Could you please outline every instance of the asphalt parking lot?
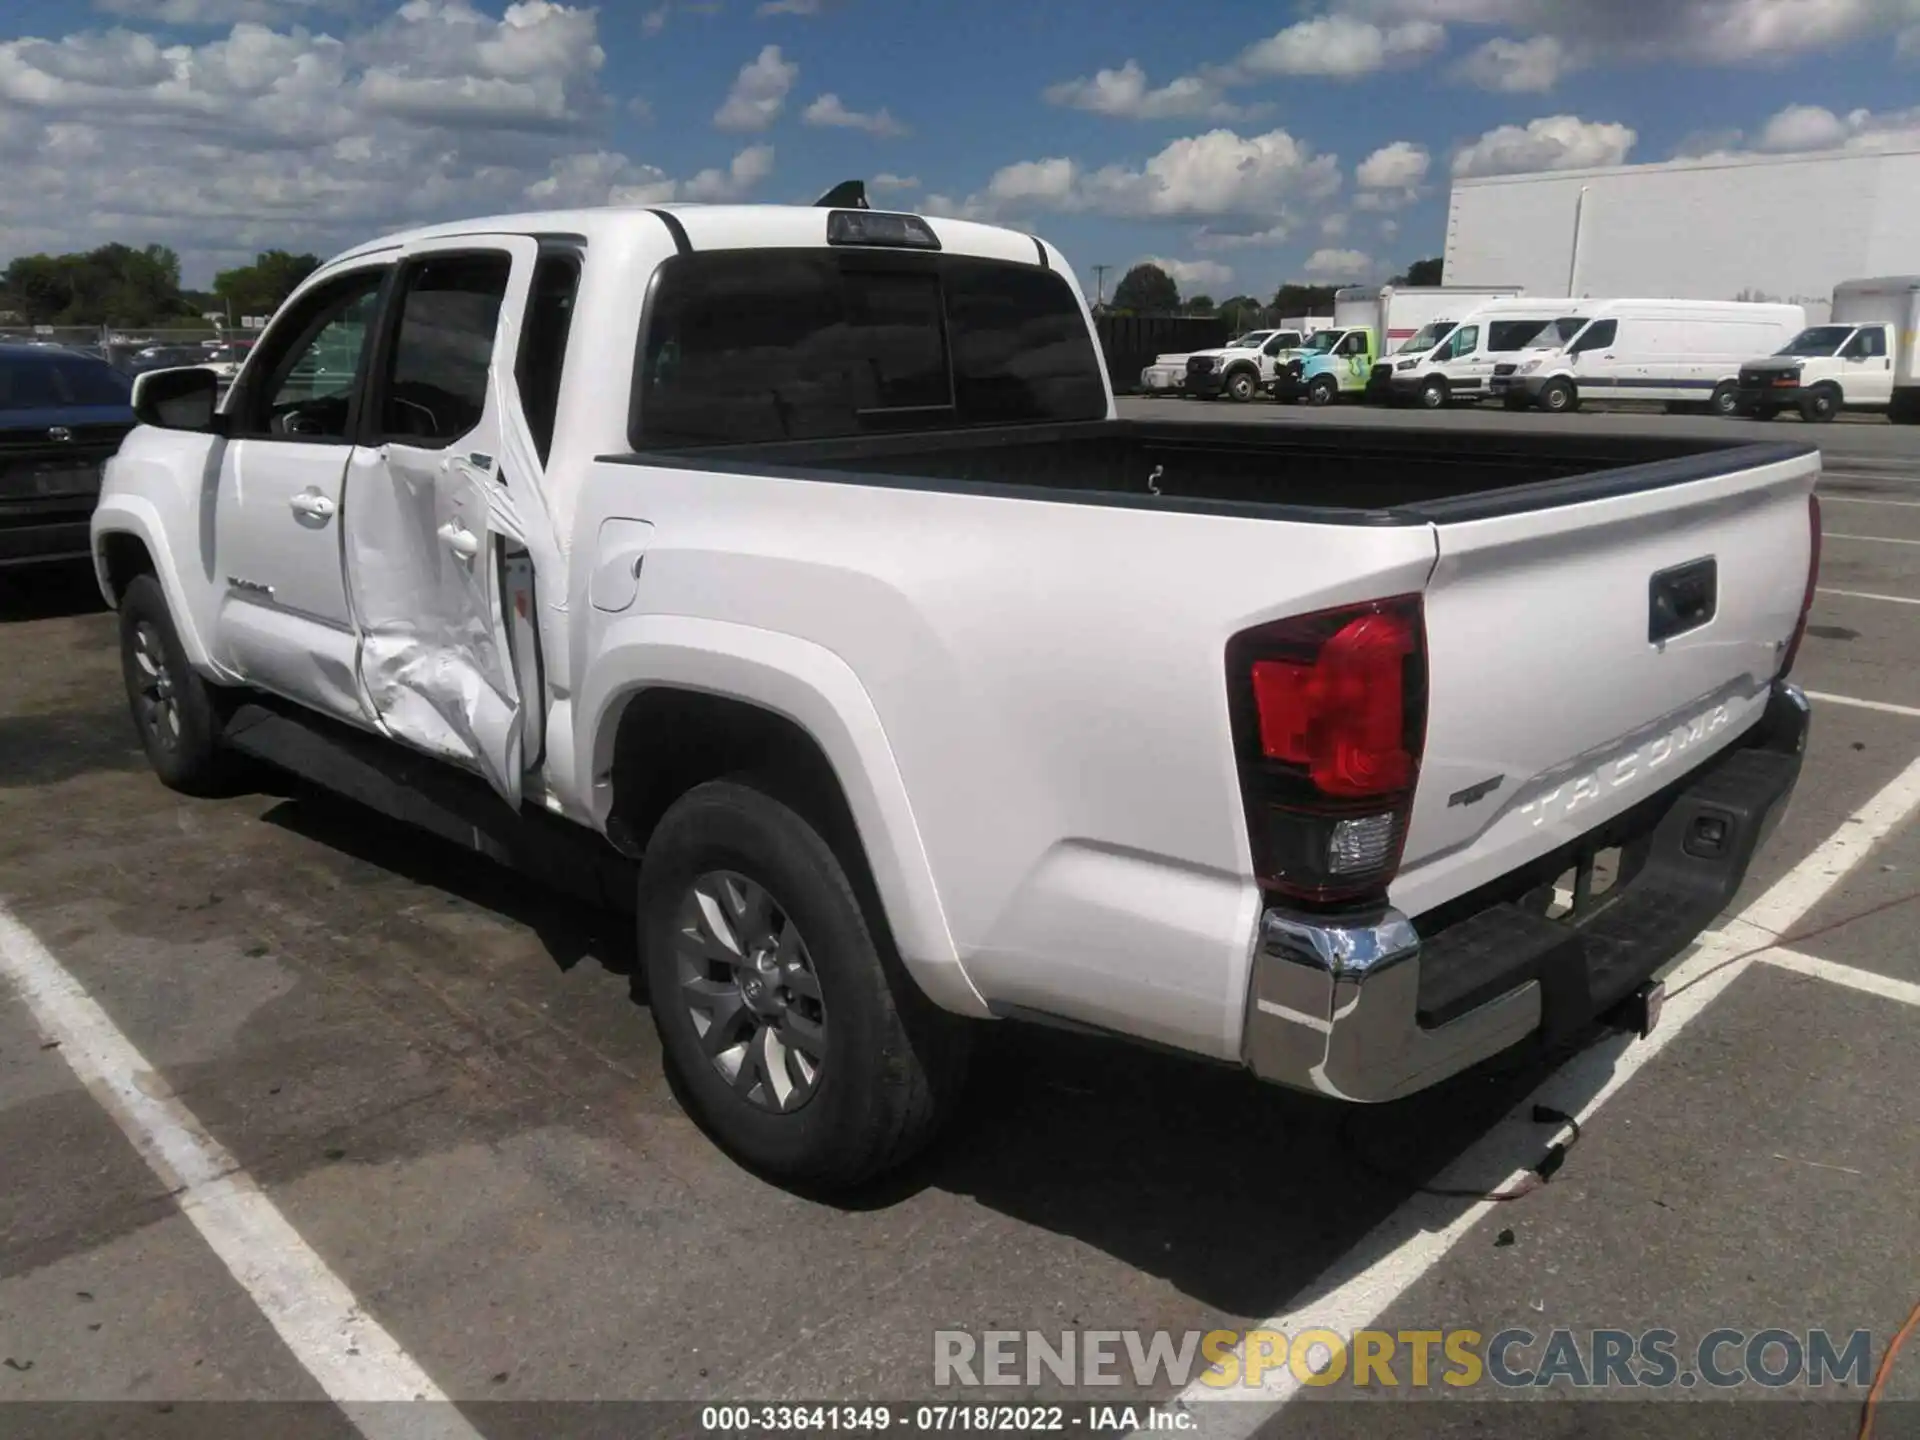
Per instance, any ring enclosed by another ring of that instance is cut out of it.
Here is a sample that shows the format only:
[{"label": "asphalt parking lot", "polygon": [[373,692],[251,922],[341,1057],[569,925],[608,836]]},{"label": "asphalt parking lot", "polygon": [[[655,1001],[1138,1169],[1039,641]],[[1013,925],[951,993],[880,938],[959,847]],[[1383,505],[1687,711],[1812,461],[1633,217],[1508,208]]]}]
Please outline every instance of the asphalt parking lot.
[{"label": "asphalt parking lot", "polygon": [[[392,1433],[380,1415],[333,1406],[369,1367],[461,1404],[453,1423],[484,1435],[588,1433],[595,1402],[928,1400],[936,1331],[1499,1330],[1673,1330],[1681,1356],[1711,1330],[1872,1333],[1875,1362],[1920,1296],[1913,1205],[1920,1179],[1920,829],[1920,431],[1861,422],[1811,428],[1602,413],[1555,417],[1378,415],[1377,424],[1655,426],[1819,440],[1826,449],[1823,585],[1795,677],[1817,697],[1814,737],[1795,803],[1723,924],[1684,962],[1654,1040],[1606,1039],[1550,1065],[1493,1067],[1396,1106],[1352,1115],[1197,1062],[1009,1024],[989,1033],[965,1109],[934,1154],[855,1204],[825,1205],[769,1187],[727,1160],[685,1119],[667,1088],[648,1014],[630,995],[627,921],[581,908],[342,803],[286,792],[186,801],[151,778],[124,710],[114,626],[84,570],[0,577],[0,903],[0,940],[58,963],[151,1070],[141,1093],[232,1163],[199,1179],[137,1150],[99,1098],[21,996],[0,990],[0,1400],[0,1429],[78,1435],[109,1415],[128,1433],[208,1434],[222,1416],[266,1434]],[[1197,1411],[1210,1434],[1314,1434],[1322,1391],[1280,1368],[1250,1390],[1263,1401]],[[1552,1183],[1508,1203],[1424,1193],[1503,1188],[1560,1132],[1527,1113],[1536,1096],[1583,1121]],[[1128,400],[1127,413],[1325,423],[1318,412]],[[1862,1388],[1792,1410],[1797,1435],[1854,1435]],[[1486,1433],[1482,1407],[1418,1405],[1396,1423],[1418,1434]],[[1920,1402],[1920,1341],[1890,1373],[1889,1402]],[[629,1411],[617,1433],[685,1433],[685,1413]],[[1127,1382],[1092,1399],[1179,1404],[1172,1385]],[[1016,1401],[1065,1393],[1049,1382],[945,1399]],[[1660,1402],[1769,1393],[1678,1382]],[[1920,1434],[1920,1404],[1909,1404],[1875,1433]],[[1598,1434],[1570,1410],[1529,1433]],[[338,1333],[311,1319],[336,1299],[358,1319]],[[305,1402],[276,1416],[206,1401]],[[265,1213],[288,1231],[238,1235]]]}]

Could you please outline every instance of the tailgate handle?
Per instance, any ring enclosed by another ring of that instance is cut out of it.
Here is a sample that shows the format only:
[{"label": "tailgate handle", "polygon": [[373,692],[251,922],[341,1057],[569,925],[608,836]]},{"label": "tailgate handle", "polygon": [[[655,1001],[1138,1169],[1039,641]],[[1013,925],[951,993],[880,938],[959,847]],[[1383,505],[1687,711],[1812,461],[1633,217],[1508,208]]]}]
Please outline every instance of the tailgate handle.
[{"label": "tailgate handle", "polygon": [[1649,580],[1648,642],[1657,645],[1710,623],[1717,613],[1717,560],[1708,557],[1656,573]]}]

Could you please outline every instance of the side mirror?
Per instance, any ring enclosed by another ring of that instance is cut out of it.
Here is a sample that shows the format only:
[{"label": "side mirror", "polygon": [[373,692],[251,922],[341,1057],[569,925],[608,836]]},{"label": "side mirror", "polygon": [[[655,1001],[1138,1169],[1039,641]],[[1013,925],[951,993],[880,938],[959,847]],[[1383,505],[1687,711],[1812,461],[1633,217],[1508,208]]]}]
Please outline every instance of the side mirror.
[{"label": "side mirror", "polygon": [[225,434],[225,417],[218,412],[219,377],[213,369],[204,366],[149,371],[134,378],[132,406],[138,423],[168,429],[218,434]]}]

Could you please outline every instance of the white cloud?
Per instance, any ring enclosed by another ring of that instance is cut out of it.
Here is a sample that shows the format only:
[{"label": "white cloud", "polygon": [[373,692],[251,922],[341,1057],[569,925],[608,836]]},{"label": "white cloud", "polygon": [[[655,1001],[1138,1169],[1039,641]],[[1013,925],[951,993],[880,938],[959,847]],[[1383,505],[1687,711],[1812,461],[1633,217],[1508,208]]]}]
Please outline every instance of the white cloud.
[{"label": "white cloud", "polygon": [[1230,250],[1246,248],[1277,246],[1288,241],[1294,233],[1294,222],[1290,219],[1268,227],[1248,232],[1223,231],[1207,226],[1200,227],[1191,238],[1195,248],[1206,250]]},{"label": "white cloud", "polygon": [[1772,116],[1766,123],[1757,141],[1757,149],[1774,152],[1813,151],[1839,148],[1851,137],[1848,125],[1831,111],[1818,106],[1790,105]]},{"label": "white cloud", "polygon": [[1378,229],[1382,238],[1390,243],[1397,239],[1400,232],[1400,222],[1396,219],[1390,217],[1381,219]]},{"label": "white cloud", "polygon": [[641,24],[642,34],[650,37],[659,34],[665,27],[670,17],[671,7],[667,4],[661,4],[643,13]]},{"label": "white cloud", "polygon": [[1356,167],[1355,176],[1357,183],[1364,188],[1382,190],[1407,188],[1419,185],[1428,176],[1431,160],[1426,147],[1407,141],[1396,141],[1373,152]]},{"label": "white cloud", "polygon": [[529,203],[553,207],[614,204],[650,205],[679,201],[739,201],[773,173],[774,147],[754,144],[739,152],[725,169],[708,168],[685,180],[674,179],[656,166],[638,163],[620,153],[604,151],[557,156],[544,177],[527,185],[522,193]]},{"label": "white cloud", "polygon": [[1339,14],[1383,25],[1409,21],[1498,29],[1523,39],[1548,35],[1561,42],[1572,64],[1587,64],[1599,59],[1732,65],[1776,63],[1806,54],[1824,52],[1880,34],[1908,33],[1916,18],[1913,0],[1585,0],[1350,0],[1339,0]]},{"label": "white cloud", "polygon": [[1145,256],[1133,263],[1158,265],[1179,285],[1183,294],[1200,293],[1205,289],[1229,286],[1233,282],[1234,272],[1232,267],[1220,262],[1203,259],[1190,261],[1151,256]]},{"label": "white cloud", "polygon": [[1136,60],[1129,59],[1118,69],[1102,69],[1090,78],[1079,78],[1050,85],[1042,94],[1047,103],[1113,117],[1143,120],[1195,117],[1211,119],[1240,119],[1266,107],[1243,107],[1226,102],[1218,82],[1199,75],[1179,77],[1159,88],[1151,88],[1146,73]]},{"label": "white cloud", "polygon": [[271,22],[312,17],[318,10],[338,10],[346,7],[338,0],[94,0],[93,8],[122,18],[178,26],[222,26],[242,21]]},{"label": "white cloud", "polygon": [[1337,240],[1345,237],[1349,229],[1349,217],[1345,212],[1333,211],[1322,216],[1318,226],[1323,239]]},{"label": "white cloud", "polygon": [[1485,90],[1507,93],[1542,93],[1551,90],[1568,70],[1576,67],[1573,56],[1563,41],[1549,34],[1520,41],[1498,36],[1483,43],[1454,67],[1456,77]]},{"label": "white cloud", "polygon": [[764,130],[779,115],[799,72],[798,64],[784,59],[780,46],[769,44],[756,57],[741,68],[724,102],[715,115],[713,122],[718,129],[735,132]]},{"label": "white cloud", "polygon": [[920,189],[920,182],[917,176],[904,176],[888,172],[882,172],[873,176],[868,183],[869,188],[883,190],[897,190],[906,191]]},{"label": "white cloud", "polygon": [[1356,167],[1355,177],[1359,190],[1352,201],[1357,209],[1373,212],[1394,211],[1416,203],[1422,196],[1422,185],[1431,168],[1431,156],[1425,147],[1412,142],[1396,141],[1375,151]]},{"label": "white cloud", "polygon": [[1282,129],[1247,138],[1224,128],[1173,141],[1138,167],[1116,164],[1089,171],[1067,156],[1020,162],[997,170],[984,189],[958,204],[943,196],[952,213],[984,218],[1042,210],[1074,211],[1140,218],[1268,217],[1285,211],[1288,201],[1325,199],[1340,189],[1341,175],[1336,155],[1320,156]]},{"label": "white cloud", "polygon": [[756,7],[756,14],[762,16],[785,14],[800,16],[814,16],[822,11],[822,0],[765,0]]},{"label": "white cloud", "polygon": [[1365,253],[1351,249],[1324,248],[1315,251],[1305,262],[1304,272],[1308,277],[1325,281],[1357,281],[1367,279],[1376,269],[1374,260]]},{"label": "white cloud", "polygon": [[411,0],[382,18],[334,36],[244,22],[201,44],[187,44],[125,28],[0,42],[0,255],[89,248],[109,240],[170,245],[181,253],[190,285],[269,246],[329,255],[369,237],[426,222],[548,205],[599,204],[614,198],[736,198],[752,191],[772,170],[772,150],[755,145],[710,171],[671,174],[590,138],[619,106],[601,87],[602,54],[594,11],[540,0],[517,0],[492,15],[459,0]]},{"label": "white cloud", "polygon": [[1638,138],[1636,131],[1621,123],[1587,122],[1569,114],[1536,119],[1523,127],[1507,125],[1486,132],[1478,140],[1456,151],[1451,170],[1456,177],[1603,167],[1623,164]]},{"label": "white cloud", "polygon": [[1234,64],[1233,71],[1242,76],[1318,76],[1349,80],[1392,67],[1416,64],[1438,53],[1446,43],[1445,28],[1429,19],[1413,18],[1394,24],[1380,26],[1339,12],[1298,22],[1245,49]]},{"label": "white cloud", "polygon": [[894,137],[906,135],[910,132],[884,108],[874,112],[860,112],[848,109],[836,94],[829,92],[821,95],[806,108],[802,115],[803,122],[811,126],[858,129],[877,136]]}]

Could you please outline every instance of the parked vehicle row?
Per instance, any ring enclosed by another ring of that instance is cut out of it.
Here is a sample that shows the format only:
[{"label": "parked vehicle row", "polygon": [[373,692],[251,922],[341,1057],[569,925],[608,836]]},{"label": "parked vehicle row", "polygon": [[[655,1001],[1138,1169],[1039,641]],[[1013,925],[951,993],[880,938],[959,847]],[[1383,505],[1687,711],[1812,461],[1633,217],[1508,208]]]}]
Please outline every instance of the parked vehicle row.
[{"label": "parked vehicle row", "polygon": [[103,466],[133,426],[130,379],[99,358],[50,345],[0,343],[0,568],[79,557],[89,554],[88,526],[100,489]]}]

